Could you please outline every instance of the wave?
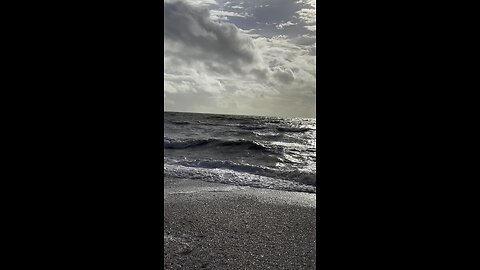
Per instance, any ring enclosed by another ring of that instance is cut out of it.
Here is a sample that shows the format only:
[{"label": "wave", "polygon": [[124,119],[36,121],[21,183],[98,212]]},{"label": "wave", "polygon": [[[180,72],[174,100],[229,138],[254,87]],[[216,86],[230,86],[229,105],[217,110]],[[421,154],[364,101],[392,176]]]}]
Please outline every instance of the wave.
[{"label": "wave", "polygon": [[286,180],[265,176],[244,172],[240,172],[229,169],[215,169],[196,167],[189,167],[180,165],[164,164],[164,174],[165,178],[173,178],[201,180],[203,181],[237,185],[240,186],[247,186],[261,188],[312,193],[316,193],[316,187],[314,186]]},{"label": "wave", "polygon": [[238,126],[238,127],[245,130],[262,130],[268,128],[265,126],[257,126],[245,125],[242,125]]},{"label": "wave", "polygon": [[196,122],[198,125],[211,126],[224,126],[226,125],[222,123],[206,122],[197,120]]},{"label": "wave", "polygon": [[234,141],[215,139],[193,139],[195,140],[173,141],[164,141],[164,149],[183,149],[192,148],[207,147],[211,148],[215,147],[238,148],[251,150],[266,151],[270,151],[270,149],[263,145],[257,142],[248,140],[232,140]]},{"label": "wave", "polygon": [[271,132],[255,132],[254,130],[253,134],[256,136],[265,138],[270,139],[282,138],[284,135],[279,133]]},{"label": "wave", "polygon": [[170,124],[181,125],[190,125],[191,123],[192,122],[184,121],[176,121],[172,120],[168,122],[172,123]]},{"label": "wave", "polygon": [[308,128],[302,128],[286,127],[278,127],[277,130],[283,132],[306,132],[312,130],[314,129]]},{"label": "wave", "polygon": [[212,116],[207,116],[206,119],[216,120],[227,121],[239,121],[244,120],[245,117],[240,116],[226,115],[216,115]]},{"label": "wave", "polygon": [[196,179],[204,181],[219,182],[228,184],[295,191],[316,192],[317,181],[316,176],[316,120],[292,119],[273,117],[258,117],[223,115],[178,113],[174,114],[164,113],[164,169],[165,177]]},{"label": "wave", "polygon": [[232,171],[242,173],[247,173],[253,175],[272,178],[276,179],[280,179],[305,185],[316,186],[316,173],[314,172],[304,171],[296,169],[292,170],[280,170],[262,166],[250,164],[240,164],[232,161],[218,160],[184,160],[180,161],[173,161],[174,164],[192,168],[215,169],[231,170]]}]

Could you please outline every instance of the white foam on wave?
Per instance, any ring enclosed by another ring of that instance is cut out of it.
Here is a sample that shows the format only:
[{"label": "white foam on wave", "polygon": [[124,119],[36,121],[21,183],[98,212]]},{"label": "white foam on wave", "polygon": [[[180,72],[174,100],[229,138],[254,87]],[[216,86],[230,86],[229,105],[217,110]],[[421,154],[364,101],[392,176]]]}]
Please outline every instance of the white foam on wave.
[{"label": "white foam on wave", "polygon": [[317,188],[314,186],[306,185],[295,182],[258,175],[245,172],[240,172],[228,169],[220,168],[211,169],[207,168],[191,167],[169,164],[164,164],[164,173],[165,177],[170,177],[188,179],[193,179],[205,181],[236,185],[239,186],[249,186],[253,187],[292,191],[308,192],[315,193]]}]

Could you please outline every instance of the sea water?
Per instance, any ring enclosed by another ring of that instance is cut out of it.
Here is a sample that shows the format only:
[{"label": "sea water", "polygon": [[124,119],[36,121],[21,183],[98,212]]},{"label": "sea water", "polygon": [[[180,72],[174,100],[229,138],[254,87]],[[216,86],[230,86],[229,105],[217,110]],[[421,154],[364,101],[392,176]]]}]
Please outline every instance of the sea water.
[{"label": "sea water", "polygon": [[317,184],[316,175],[316,118],[291,118],[188,113],[170,112],[164,112],[164,171],[165,179],[173,180],[178,179],[190,179],[244,186],[315,193]]}]

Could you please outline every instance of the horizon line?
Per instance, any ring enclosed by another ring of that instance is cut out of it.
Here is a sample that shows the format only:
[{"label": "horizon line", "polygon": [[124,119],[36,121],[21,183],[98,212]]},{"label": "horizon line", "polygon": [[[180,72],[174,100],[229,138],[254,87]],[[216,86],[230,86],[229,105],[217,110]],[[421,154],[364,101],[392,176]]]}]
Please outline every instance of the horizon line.
[{"label": "horizon line", "polygon": [[266,115],[262,115],[248,114],[244,114],[224,113],[219,113],[207,112],[203,112],[183,111],[178,111],[164,110],[164,113],[183,113],[202,114],[222,115],[233,116],[247,116],[266,117],[270,117],[289,118],[299,118],[312,119],[316,119],[316,116],[312,117],[308,117],[288,116],[284,116]]}]

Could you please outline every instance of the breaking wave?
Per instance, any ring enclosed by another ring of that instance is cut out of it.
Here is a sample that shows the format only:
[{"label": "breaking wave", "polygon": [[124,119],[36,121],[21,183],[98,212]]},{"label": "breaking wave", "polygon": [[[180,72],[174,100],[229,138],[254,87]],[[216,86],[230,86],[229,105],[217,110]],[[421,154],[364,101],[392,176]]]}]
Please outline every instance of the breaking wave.
[{"label": "breaking wave", "polygon": [[164,149],[176,149],[199,148],[201,147],[206,148],[213,148],[218,147],[233,148],[237,149],[239,148],[251,150],[266,151],[266,152],[271,151],[267,147],[263,145],[258,142],[247,140],[231,140],[209,139],[192,139],[194,140],[170,141],[164,141]]}]

